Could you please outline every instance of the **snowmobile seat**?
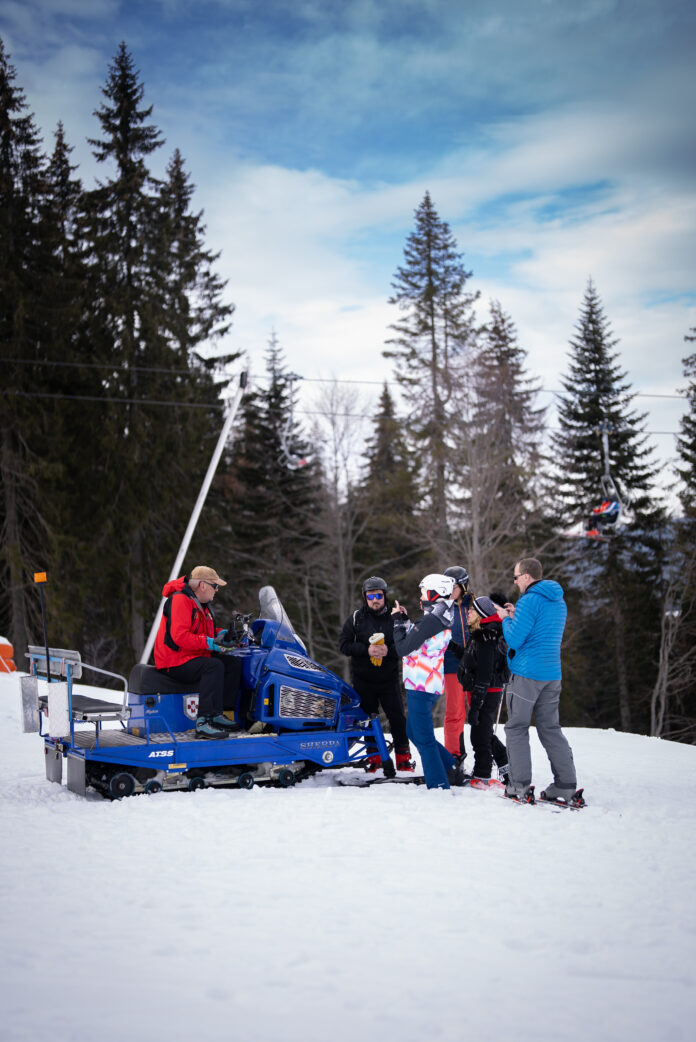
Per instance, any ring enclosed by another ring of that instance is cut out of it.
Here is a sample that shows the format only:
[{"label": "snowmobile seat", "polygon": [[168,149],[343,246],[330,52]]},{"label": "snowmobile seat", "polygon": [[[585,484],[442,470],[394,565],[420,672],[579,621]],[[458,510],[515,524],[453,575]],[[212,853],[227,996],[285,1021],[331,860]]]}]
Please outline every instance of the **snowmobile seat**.
[{"label": "snowmobile seat", "polygon": [[180,694],[191,694],[198,693],[198,685],[185,684],[172,678],[165,672],[159,670],[153,666],[141,664],[137,664],[132,669],[129,676],[128,688],[131,693],[143,695]]}]

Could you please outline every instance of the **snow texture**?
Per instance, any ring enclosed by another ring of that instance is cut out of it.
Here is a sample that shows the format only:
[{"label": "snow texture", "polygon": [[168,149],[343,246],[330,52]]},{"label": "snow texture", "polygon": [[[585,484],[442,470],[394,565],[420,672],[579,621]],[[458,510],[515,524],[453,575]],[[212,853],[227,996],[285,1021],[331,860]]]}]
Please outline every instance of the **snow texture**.
[{"label": "snow texture", "polygon": [[[330,770],[292,789],[214,790],[141,796],[110,802],[89,793],[85,800],[45,780],[41,738],[21,733],[17,675],[0,677],[0,804],[2,836],[2,1037],[5,1042],[143,1042],[162,1038],[180,1042],[353,1042],[358,1038],[418,1042],[611,1042],[667,1042],[692,1039],[696,1012],[696,912],[692,889],[695,850],[696,748],[631,734],[579,729],[567,731],[589,807],[579,813],[516,805],[479,790],[428,791],[422,786],[338,787]],[[533,737],[536,788],[550,781],[545,756]]]}]

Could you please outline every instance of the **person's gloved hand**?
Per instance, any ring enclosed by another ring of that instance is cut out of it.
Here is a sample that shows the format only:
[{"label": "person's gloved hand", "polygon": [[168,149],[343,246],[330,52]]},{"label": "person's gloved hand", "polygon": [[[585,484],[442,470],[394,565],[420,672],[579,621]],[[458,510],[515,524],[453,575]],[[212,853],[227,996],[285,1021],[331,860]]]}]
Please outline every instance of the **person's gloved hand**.
[{"label": "person's gloved hand", "polygon": [[228,637],[228,631],[229,630],[225,629],[218,630],[216,635],[215,640],[219,642],[224,642]]},{"label": "person's gloved hand", "polygon": [[480,717],[480,710],[482,706],[483,700],[482,696],[474,694],[472,695],[471,704],[467,715],[469,724],[476,727],[479,723]]},{"label": "person's gloved hand", "polygon": [[453,653],[457,660],[461,660],[462,656],[464,652],[464,647],[460,644],[452,640],[451,640],[448,646],[448,650]]},{"label": "person's gloved hand", "polygon": [[208,649],[211,651],[220,651],[224,650],[217,642],[217,638],[208,637],[206,638]]}]

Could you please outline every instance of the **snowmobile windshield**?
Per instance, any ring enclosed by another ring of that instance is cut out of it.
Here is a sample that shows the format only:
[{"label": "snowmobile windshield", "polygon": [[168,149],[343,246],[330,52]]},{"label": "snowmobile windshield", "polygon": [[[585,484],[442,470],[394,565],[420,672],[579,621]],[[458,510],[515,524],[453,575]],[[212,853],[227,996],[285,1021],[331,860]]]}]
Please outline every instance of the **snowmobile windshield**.
[{"label": "snowmobile windshield", "polygon": [[304,648],[304,643],[295,631],[293,626],[275,591],[272,586],[263,586],[259,592],[260,618],[279,622],[280,626],[277,636],[286,640],[295,640]]}]

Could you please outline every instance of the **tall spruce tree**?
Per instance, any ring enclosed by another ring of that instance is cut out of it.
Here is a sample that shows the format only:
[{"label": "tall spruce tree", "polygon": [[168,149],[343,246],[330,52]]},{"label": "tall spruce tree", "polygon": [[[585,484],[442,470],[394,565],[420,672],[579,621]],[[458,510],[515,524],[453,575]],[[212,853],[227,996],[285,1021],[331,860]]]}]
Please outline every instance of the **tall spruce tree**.
[{"label": "tall spruce tree", "polygon": [[151,175],[147,160],[161,144],[160,132],[149,122],[153,108],[143,106],[144,87],[125,44],[121,44],[108,73],[101,106],[95,111],[103,136],[91,140],[97,161],[108,166],[112,175],[87,194],[84,233],[88,246],[89,334],[96,360],[107,366],[102,381],[104,404],[98,436],[101,462],[100,493],[96,514],[98,534],[89,551],[100,556],[114,597],[94,628],[110,628],[130,660],[141,652],[145,639],[145,625],[154,613],[163,578],[167,576],[219,432],[222,416],[211,364],[203,360],[199,349],[225,331],[231,308],[221,300],[222,285],[211,272],[213,257],[203,248],[201,216],[189,213],[191,193],[180,156],[175,154],[164,185]]},{"label": "tall spruce tree", "polygon": [[619,363],[615,340],[594,285],[589,280],[575,334],[570,343],[569,375],[561,381],[565,390],[558,404],[559,431],[553,435],[555,481],[558,497],[557,516],[568,521],[587,515],[591,507],[603,498],[601,479],[604,468],[599,427],[604,420],[610,422],[609,463],[611,476],[631,503],[635,522],[602,544],[589,540],[566,543],[561,563],[568,586],[570,609],[564,665],[569,702],[586,722],[630,729],[648,729],[650,691],[654,677],[657,634],[654,622],[659,615],[660,539],[661,512],[653,500],[652,485],[655,473],[644,431],[645,416],[632,409],[633,394]]},{"label": "tall spruce tree", "polygon": [[468,369],[468,394],[465,408],[455,411],[453,417],[460,448],[458,481],[452,487],[452,500],[456,505],[456,522],[452,522],[452,545],[455,558],[466,561],[475,590],[488,591],[507,582],[511,561],[528,551],[537,515],[541,445],[545,423],[544,410],[535,406],[538,388],[525,370],[526,352],[519,346],[515,325],[496,300],[490,302],[490,318],[478,335],[476,353]]},{"label": "tall spruce tree", "polygon": [[363,517],[363,532],[356,552],[365,573],[385,575],[391,584],[398,583],[404,585],[416,558],[429,548],[423,546],[416,520],[420,501],[415,455],[408,445],[402,420],[398,417],[394,400],[385,382],[373,421],[373,431],[366,443],[364,454],[365,463],[364,474],[358,490],[358,496]]},{"label": "tall spruce tree", "polygon": [[[696,743],[696,353],[683,358],[684,374],[688,382],[686,392],[688,410],[681,420],[681,434],[677,440],[678,464],[676,469],[682,483],[679,492],[683,511],[680,517],[673,518],[667,527],[668,539],[668,558],[665,573],[658,674],[653,691],[651,725],[651,734],[679,741]],[[687,342],[696,342],[696,328],[684,337]]]},{"label": "tall spruce tree", "polygon": [[33,572],[46,568],[46,555],[51,534],[45,511],[40,482],[42,446],[35,399],[28,396],[44,392],[42,385],[43,334],[44,272],[46,246],[43,241],[42,212],[46,189],[46,160],[32,114],[28,110],[23,91],[16,84],[16,73],[0,38],[0,349],[2,353],[3,379],[0,394],[0,577],[5,594],[0,612],[0,627],[13,643],[18,663],[22,663],[26,645],[39,636],[40,629],[31,577]]},{"label": "tall spruce tree", "polygon": [[[682,482],[679,496],[686,515],[696,516],[696,351],[683,358],[684,376],[689,380],[685,396],[690,410],[680,419],[681,433],[677,440],[677,448],[681,463],[676,469]],[[696,326],[684,338],[686,342],[696,342]]]},{"label": "tall spruce tree", "polygon": [[288,371],[277,337],[273,333],[266,351],[266,386],[249,389],[243,402],[239,437],[232,443],[222,479],[226,497],[230,528],[229,542],[225,548],[230,574],[234,574],[236,603],[241,610],[254,611],[258,606],[257,594],[260,586],[270,584],[275,588],[291,619],[311,647],[313,640],[308,561],[317,543],[321,498],[320,470],[312,459],[306,466],[295,466],[298,459],[307,458],[307,446],[294,413],[295,401],[294,374]]},{"label": "tall spruce tree", "polygon": [[392,285],[394,292],[389,302],[397,306],[404,316],[390,327],[394,332],[383,355],[394,360],[394,373],[406,403],[409,430],[418,451],[423,500],[427,507],[429,538],[437,552],[444,553],[448,544],[448,482],[455,468],[448,422],[457,380],[457,366],[472,336],[474,320],[473,304],[478,295],[467,292],[466,285],[471,275],[463,266],[456,242],[447,223],[440,219],[427,192],[415,213],[416,228],[408,237],[404,251],[404,264],[398,268]]}]

